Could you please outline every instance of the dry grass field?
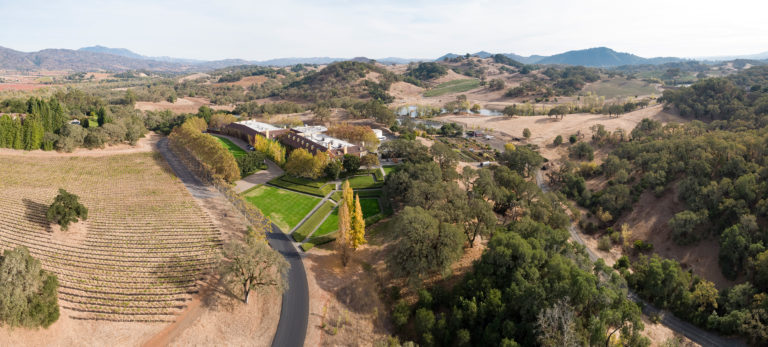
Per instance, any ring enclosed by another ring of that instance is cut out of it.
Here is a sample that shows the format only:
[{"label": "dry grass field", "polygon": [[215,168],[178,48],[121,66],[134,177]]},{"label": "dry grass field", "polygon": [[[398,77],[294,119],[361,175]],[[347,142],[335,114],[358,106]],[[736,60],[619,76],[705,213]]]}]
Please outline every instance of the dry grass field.
[{"label": "dry grass field", "polygon": [[[74,319],[148,322],[173,320],[198,289],[198,282],[214,264],[221,237],[212,220],[199,206],[157,153],[137,153],[104,157],[58,157],[44,158],[0,155],[4,168],[0,173],[0,245],[4,249],[24,245],[49,270],[58,275],[60,305],[65,315]],[[52,226],[44,219],[47,208],[60,187],[78,195],[89,211],[88,219],[63,232]]]}]

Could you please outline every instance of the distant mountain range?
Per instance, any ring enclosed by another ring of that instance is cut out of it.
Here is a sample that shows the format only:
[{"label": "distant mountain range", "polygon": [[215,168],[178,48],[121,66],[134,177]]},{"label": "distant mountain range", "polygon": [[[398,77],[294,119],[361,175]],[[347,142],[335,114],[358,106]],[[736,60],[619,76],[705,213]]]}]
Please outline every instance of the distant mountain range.
[{"label": "distant mountain range", "polygon": [[[501,54],[519,62],[526,64],[548,64],[571,65],[577,65],[593,67],[614,67],[626,65],[633,65],[650,64],[654,65],[687,60],[686,59],[671,57],[647,58],[643,58],[633,54],[617,52],[609,48],[603,47],[570,51],[550,56],[533,55],[531,56],[523,56],[512,53],[501,53]],[[487,58],[494,54],[485,51],[481,51],[470,55]],[[448,58],[453,58],[460,55],[449,53],[437,59],[438,61]]]},{"label": "distant mountain range", "polygon": [[[0,69],[13,70],[37,70],[41,69],[56,70],[89,71],[101,70],[108,71],[120,71],[144,69],[148,70],[173,72],[206,71],[236,65],[285,66],[300,64],[327,64],[339,61],[352,60],[347,58],[318,57],[300,58],[282,58],[259,61],[236,59],[209,61],[161,56],[145,56],[124,48],[111,48],[97,45],[76,50],[62,49],[47,49],[36,52],[21,52],[0,46]],[[673,57],[644,58],[633,54],[618,52],[605,47],[570,51],[550,56],[533,55],[523,56],[512,53],[500,53],[510,58],[525,64],[544,64],[577,65],[593,67],[614,67],[628,65],[657,64],[693,60]],[[768,51],[754,55],[713,57],[703,58],[709,61],[721,61],[739,59],[750,59],[755,60],[768,59]],[[376,60],[385,64],[405,64],[410,62],[429,61],[429,59],[413,59],[393,57],[389,57]],[[481,51],[471,55],[486,58],[491,57],[494,53]],[[451,53],[438,57],[435,61],[457,57],[461,55]],[[368,60],[361,57],[353,60]]]}]

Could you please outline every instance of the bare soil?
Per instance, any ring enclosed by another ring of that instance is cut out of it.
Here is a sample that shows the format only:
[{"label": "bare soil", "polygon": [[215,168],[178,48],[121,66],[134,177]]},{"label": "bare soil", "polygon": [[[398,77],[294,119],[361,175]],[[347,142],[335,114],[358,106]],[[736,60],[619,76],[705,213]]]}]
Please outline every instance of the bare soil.
[{"label": "bare soil", "polygon": [[467,129],[474,129],[483,130],[487,129],[497,131],[509,136],[522,138],[523,128],[531,129],[532,136],[527,142],[541,146],[541,154],[546,158],[552,160],[560,158],[565,150],[565,146],[554,148],[549,146],[557,135],[562,135],[566,140],[569,135],[580,132],[584,134],[591,134],[591,127],[598,124],[603,124],[608,131],[613,131],[619,128],[629,132],[644,118],[658,120],[663,123],[674,122],[684,122],[685,120],[677,115],[663,110],[661,104],[625,114],[618,117],[610,117],[606,115],[594,114],[572,114],[557,120],[551,117],[543,116],[509,117],[499,116],[450,115],[438,117],[437,120],[461,123],[465,125]]},{"label": "bare soil", "polygon": [[178,98],[174,104],[167,101],[153,102],[148,102],[144,101],[136,102],[135,107],[136,109],[144,111],[158,111],[169,110],[174,113],[178,114],[185,113],[197,113],[200,106],[206,105],[215,110],[223,110],[230,111],[234,109],[234,105],[212,105],[209,100],[204,98],[190,97],[185,98]]}]

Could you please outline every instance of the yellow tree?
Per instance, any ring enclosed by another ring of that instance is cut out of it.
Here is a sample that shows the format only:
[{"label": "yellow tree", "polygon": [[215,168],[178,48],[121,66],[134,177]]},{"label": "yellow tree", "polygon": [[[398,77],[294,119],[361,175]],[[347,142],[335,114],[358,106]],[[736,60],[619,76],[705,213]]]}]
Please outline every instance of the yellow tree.
[{"label": "yellow tree", "polygon": [[346,205],[345,200],[342,199],[338,207],[338,213],[339,217],[338,222],[338,228],[336,240],[336,247],[339,252],[343,266],[346,266],[350,256],[351,251],[349,247],[350,233],[350,226],[351,224],[349,210]]},{"label": "yellow tree", "polygon": [[355,195],[355,199],[354,214],[351,223],[351,227],[349,239],[349,246],[352,250],[356,250],[359,246],[366,243],[365,236],[365,222],[362,211],[360,203],[359,196]]}]

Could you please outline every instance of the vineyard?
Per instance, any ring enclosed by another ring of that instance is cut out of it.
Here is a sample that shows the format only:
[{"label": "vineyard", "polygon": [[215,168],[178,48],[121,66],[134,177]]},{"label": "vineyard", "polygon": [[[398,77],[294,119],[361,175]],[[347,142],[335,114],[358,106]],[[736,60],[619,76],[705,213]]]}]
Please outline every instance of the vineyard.
[{"label": "vineyard", "polygon": [[[221,239],[210,218],[195,202],[158,153],[142,153],[97,158],[77,157],[39,159],[14,156],[0,156],[4,168],[0,172],[0,248],[5,249],[23,245],[42,262],[44,268],[56,274],[59,280],[59,297],[61,308],[70,311],[70,316],[77,319],[93,319],[117,321],[172,321],[197,291],[197,284],[214,265]],[[54,231],[44,217],[48,207],[60,187],[81,197],[80,201],[90,210],[87,221],[80,222],[81,233],[71,226],[69,231]]]}]

